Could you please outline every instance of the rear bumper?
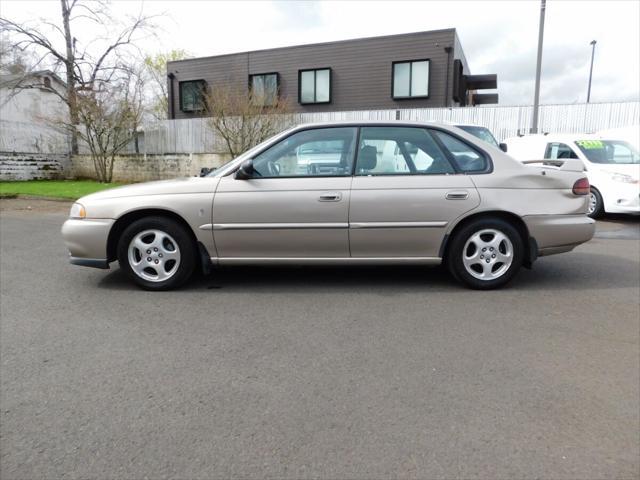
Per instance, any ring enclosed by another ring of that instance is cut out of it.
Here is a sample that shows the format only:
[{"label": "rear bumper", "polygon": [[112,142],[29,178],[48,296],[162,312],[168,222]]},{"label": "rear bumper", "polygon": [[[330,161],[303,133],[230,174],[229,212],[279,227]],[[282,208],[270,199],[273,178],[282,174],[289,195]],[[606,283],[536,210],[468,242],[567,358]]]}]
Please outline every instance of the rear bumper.
[{"label": "rear bumper", "polygon": [[115,221],[111,219],[69,219],[62,225],[62,235],[66,246],[69,251],[70,257],[71,264],[102,268],[108,268],[107,255],[107,243],[109,232]]},{"label": "rear bumper", "polygon": [[538,249],[537,256],[543,256],[570,251],[578,245],[588,241],[592,238],[595,232],[595,221],[583,214],[581,215],[535,215],[522,217],[527,226],[530,236],[535,239]]}]

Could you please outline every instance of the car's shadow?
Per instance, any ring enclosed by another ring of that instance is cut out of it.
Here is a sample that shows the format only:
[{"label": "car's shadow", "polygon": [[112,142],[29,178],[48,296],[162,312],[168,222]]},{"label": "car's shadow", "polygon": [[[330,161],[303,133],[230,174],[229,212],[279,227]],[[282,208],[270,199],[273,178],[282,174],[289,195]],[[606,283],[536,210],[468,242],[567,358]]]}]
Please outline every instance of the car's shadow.
[{"label": "car's shadow", "polygon": [[[449,291],[462,288],[442,267],[402,266],[290,266],[285,267],[263,266],[236,266],[232,267],[217,267],[210,276],[198,275],[181,289],[191,291],[234,292],[243,291],[281,293],[296,291],[318,292],[332,290],[366,290],[383,294],[414,291],[418,293]],[[543,291],[553,290],[608,289],[630,287],[637,287],[640,281],[640,271],[636,260],[601,254],[573,252],[569,254],[538,259],[532,270],[522,269],[506,288],[513,290]],[[134,286],[117,267],[98,281],[98,287],[111,290],[130,289]]]}]

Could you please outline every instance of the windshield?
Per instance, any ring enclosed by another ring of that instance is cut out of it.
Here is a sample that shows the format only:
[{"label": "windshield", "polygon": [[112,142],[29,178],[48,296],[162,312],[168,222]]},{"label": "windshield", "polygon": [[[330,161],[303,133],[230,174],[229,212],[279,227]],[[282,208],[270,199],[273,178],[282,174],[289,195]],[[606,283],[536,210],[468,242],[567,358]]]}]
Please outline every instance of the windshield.
[{"label": "windshield", "polygon": [[640,155],[636,149],[627,142],[615,140],[579,140],[575,142],[590,162],[601,164],[640,164]]},{"label": "windshield", "polygon": [[495,138],[492,134],[490,130],[484,127],[474,126],[462,126],[460,125],[457,127],[476,137],[498,148],[498,143]]}]

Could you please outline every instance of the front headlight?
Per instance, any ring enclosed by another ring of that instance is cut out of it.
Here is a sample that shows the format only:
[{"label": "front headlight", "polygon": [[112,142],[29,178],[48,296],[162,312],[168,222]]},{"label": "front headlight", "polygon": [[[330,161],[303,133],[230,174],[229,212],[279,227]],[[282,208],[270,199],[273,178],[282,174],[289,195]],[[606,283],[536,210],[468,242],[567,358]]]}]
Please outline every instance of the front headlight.
[{"label": "front headlight", "polygon": [[638,180],[629,175],[615,172],[606,172],[610,177],[613,181],[624,183],[632,183],[630,184],[638,183]]},{"label": "front headlight", "polygon": [[71,208],[70,210],[69,217],[75,219],[82,219],[86,218],[86,211],[84,206],[78,203],[74,203]]}]

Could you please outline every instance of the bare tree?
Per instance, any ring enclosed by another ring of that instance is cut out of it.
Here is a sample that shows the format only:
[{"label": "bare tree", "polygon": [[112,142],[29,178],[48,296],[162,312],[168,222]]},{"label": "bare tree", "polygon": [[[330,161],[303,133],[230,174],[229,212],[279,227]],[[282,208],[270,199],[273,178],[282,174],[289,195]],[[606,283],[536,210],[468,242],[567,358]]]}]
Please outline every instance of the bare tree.
[{"label": "bare tree", "polygon": [[[60,97],[68,106],[69,124],[73,126],[79,125],[80,117],[78,99],[81,92],[91,91],[100,92],[111,82],[119,83],[120,77],[128,77],[122,62],[126,50],[135,49],[136,37],[149,27],[152,17],[140,15],[129,20],[126,25],[118,25],[109,14],[107,1],[60,0],[61,8],[60,23],[54,23],[40,20],[36,26],[21,24],[6,18],[0,17],[0,29],[11,38],[15,48],[32,52],[37,56],[36,65],[47,64],[54,72],[63,68],[66,85],[66,92],[51,91]],[[89,22],[115,33],[103,38],[96,36],[83,44],[73,33],[73,26],[77,22]],[[77,130],[74,126],[71,130],[72,153],[78,153]],[[33,86],[21,81],[20,88],[41,88],[42,85]]]},{"label": "bare tree", "polygon": [[117,156],[131,141],[135,136],[142,117],[143,109],[143,82],[139,72],[131,68],[126,76],[120,76],[119,80],[107,84],[103,84],[97,89],[78,92],[76,103],[79,127],[68,121],[58,120],[56,127],[69,131],[75,130],[79,138],[86,144],[90,151],[98,181],[108,183],[112,181],[115,161]]},{"label": "bare tree", "polygon": [[7,35],[5,34],[0,36],[0,73],[4,74],[23,75],[33,69],[33,66],[36,61],[30,53],[26,51],[18,49],[9,39]]},{"label": "bare tree", "polygon": [[288,100],[277,95],[259,95],[251,91],[238,87],[219,86],[202,92],[203,103],[202,110],[211,116],[207,120],[208,125],[222,138],[229,153],[234,157],[290,126],[292,121],[290,106]]},{"label": "bare tree", "polygon": [[167,71],[167,62],[189,58],[189,54],[185,50],[179,49],[175,49],[165,53],[160,53],[153,55],[147,55],[144,59],[145,69],[148,79],[147,84],[150,97],[149,106],[149,110],[152,116],[157,120],[162,120],[167,118],[168,112]]}]

